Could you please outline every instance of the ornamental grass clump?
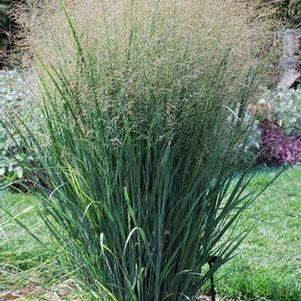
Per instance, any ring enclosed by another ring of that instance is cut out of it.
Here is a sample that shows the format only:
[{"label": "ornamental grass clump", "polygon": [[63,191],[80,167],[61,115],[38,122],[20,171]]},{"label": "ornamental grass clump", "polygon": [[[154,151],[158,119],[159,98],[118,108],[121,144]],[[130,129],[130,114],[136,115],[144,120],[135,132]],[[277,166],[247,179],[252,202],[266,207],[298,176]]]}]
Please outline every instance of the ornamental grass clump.
[{"label": "ornamental grass clump", "polygon": [[243,210],[257,195],[245,192],[250,178],[241,168],[248,129],[244,116],[248,102],[256,87],[255,75],[259,69],[256,53],[259,32],[263,32],[264,24],[248,23],[248,11],[236,1],[197,1],[191,0],[129,1],[125,0],[109,1],[85,0],[62,3],[50,1],[42,11],[34,9],[26,24],[28,28],[28,44],[32,46],[36,69],[39,75],[43,92],[34,99],[34,106],[41,106],[44,115],[43,134],[36,137],[36,151],[43,168],[47,170],[44,188],[39,189],[43,197],[42,217],[52,234],[65,249],[61,263],[74,272],[79,282],[95,300],[144,301],[161,301],[196,300],[204,284],[220,266],[229,260],[244,235],[234,236],[230,230]]}]

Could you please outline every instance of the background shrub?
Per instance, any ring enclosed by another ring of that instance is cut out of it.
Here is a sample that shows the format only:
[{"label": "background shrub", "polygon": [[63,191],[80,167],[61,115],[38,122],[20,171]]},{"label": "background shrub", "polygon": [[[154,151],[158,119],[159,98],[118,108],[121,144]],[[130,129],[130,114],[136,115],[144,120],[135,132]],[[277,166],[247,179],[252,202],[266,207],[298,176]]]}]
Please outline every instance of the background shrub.
[{"label": "background shrub", "polygon": [[14,5],[22,3],[24,1],[8,0],[2,0],[0,3],[0,68],[3,68],[4,66],[7,62],[8,56],[10,52],[13,48],[15,44],[15,39],[17,38],[13,35],[15,35],[17,30],[17,25],[14,19],[11,14],[11,10],[12,10]]},{"label": "background shrub", "polygon": [[[6,183],[12,182],[18,179],[22,179],[24,174],[22,165],[24,148],[19,149],[18,144],[24,145],[20,136],[15,133],[13,128],[10,129],[13,136],[18,142],[16,144],[5,129],[5,125],[1,121],[0,130],[0,181],[4,181]],[[25,98],[24,79],[21,74],[15,71],[2,71],[0,74],[0,118],[3,119],[5,114],[10,111],[15,109],[17,113]]]},{"label": "background shrub", "polygon": [[287,135],[294,135],[299,136],[301,133],[301,110],[300,106],[301,98],[301,93],[300,89],[285,89],[280,88],[272,90],[266,90],[263,94],[259,101],[259,106],[268,108],[263,112],[257,111],[257,119],[261,119],[266,118],[272,121],[276,121],[283,129]]},{"label": "background shrub", "polygon": [[10,8],[10,1],[8,0],[3,0],[5,1],[1,1],[0,8],[0,24],[1,28],[0,37],[1,44],[0,45],[1,49],[5,48],[5,44],[4,46],[5,41],[7,41],[7,34],[9,30],[10,24],[10,20],[8,16],[8,12]]},{"label": "background shrub", "polygon": [[34,106],[41,105],[45,119],[41,135],[34,136],[36,155],[50,177],[45,179],[48,189],[39,189],[44,195],[42,217],[53,235],[66,249],[62,262],[77,275],[79,281],[95,300],[195,300],[204,284],[220,266],[229,260],[244,235],[233,236],[228,230],[237,220],[241,212],[257,195],[245,191],[250,179],[246,173],[239,173],[249,130],[244,118],[248,103],[257,86],[255,77],[260,68],[256,50],[260,40],[257,33],[264,34],[265,24],[249,23],[249,11],[235,1],[109,1],[72,1],[67,12],[63,6],[52,0],[44,11],[36,11],[33,4],[30,16],[23,15],[29,34],[27,40],[36,55],[35,67],[40,77],[43,93],[35,98]]},{"label": "background shrub", "polygon": [[256,2],[259,4],[258,5],[258,9],[261,10],[267,8],[269,8],[270,14],[272,17],[282,21],[285,25],[289,27],[293,27],[300,26],[301,24],[301,20],[300,16],[301,10],[301,2],[298,0],[260,0]]},{"label": "background shrub", "polygon": [[[5,70],[0,71],[0,184],[11,184],[15,188],[21,188],[23,185],[28,184],[33,174],[39,173],[35,168],[39,165],[35,160],[29,146],[31,143],[31,135],[25,132],[21,132],[14,124],[17,123],[20,127],[20,123],[26,122],[27,126],[31,128],[31,131],[35,132],[38,116],[34,113],[34,109],[29,105],[30,89],[35,86],[36,79],[31,72],[27,71]],[[8,115],[10,120],[5,120]]]},{"label": "background shrub", "polygon": [[257,158],[257,162],[266,164],[270,166],[278,166],[288,164],[295,164],[301,162],[301,126],[300,95],[300,90],[278,88],[273,90],[266,90],[257,104],[249,107],[250,111],[255,117],[257,121],[254,124],[253,131],[251,137],[249,150],[254,151]]}]

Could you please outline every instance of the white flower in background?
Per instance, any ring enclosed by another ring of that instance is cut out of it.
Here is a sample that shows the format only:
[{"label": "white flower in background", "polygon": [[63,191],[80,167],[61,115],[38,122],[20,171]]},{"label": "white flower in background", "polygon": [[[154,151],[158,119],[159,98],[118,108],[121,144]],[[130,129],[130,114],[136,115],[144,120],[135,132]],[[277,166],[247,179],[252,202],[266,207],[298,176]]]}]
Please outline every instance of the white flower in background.
[{"label": "white flower in background", "polygon": [[264,91],[263,95],[257,104],[267,104],[271,106],[272,110],[265,117],[269,119],[277,121],[283,128],[288,135],[292,134],[301,136],[301,88],[295,90],[293,89],[283,89],[279,88],[274,90],[268,90]]}]

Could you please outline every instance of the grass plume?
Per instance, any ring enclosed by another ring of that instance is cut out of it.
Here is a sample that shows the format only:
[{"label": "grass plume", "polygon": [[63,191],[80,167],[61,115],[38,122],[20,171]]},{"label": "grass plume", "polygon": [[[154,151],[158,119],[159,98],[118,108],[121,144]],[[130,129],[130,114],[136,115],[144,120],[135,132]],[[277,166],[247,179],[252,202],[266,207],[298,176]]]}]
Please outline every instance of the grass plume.
[{"label": "grass plume", "polygon": [[[247,9],[236,1],[161,0],[157,1],[105,1],[87,0],[68,3],[49,1],[42,13],[38,9],[26,23],[29,29],[28,42],[32,48],[43,92],[37,102],[42,108],[45,124],[42,128],[42,135],[36,136],[37,154],[49,177],[45,180],[51,192],[44,195],[43,219],[55,238],[67,249],[63,263],[72,269],[76,266],[79,280],[96,300],[145,301],[161,301],[196,300],[203,285],[218,268],[230,259],[244,235],[233,236],[228,230],[235,224],[242,211],[258,194],[245,193],[249,182],[248,173],[240,172],[248,130],[244,117],[249,102],[257,87],[257,76],[261,69],[257,54],[259,38],[255,33],[265,28],[264,24],[250,23]],[[204,269],[212,257],[217,258],[209,270]]]}]

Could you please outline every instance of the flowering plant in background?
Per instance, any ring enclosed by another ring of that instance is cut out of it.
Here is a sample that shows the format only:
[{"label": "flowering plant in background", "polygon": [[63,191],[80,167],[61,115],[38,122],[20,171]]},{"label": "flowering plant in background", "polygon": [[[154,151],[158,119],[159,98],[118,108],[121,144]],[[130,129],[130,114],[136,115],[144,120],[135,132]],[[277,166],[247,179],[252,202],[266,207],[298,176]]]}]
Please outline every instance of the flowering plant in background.
[{"label": "flowering plant in background", "polygon": [[287,135],[285,134],[281,126],[275,122],[266,119],[258,122],[258,127],[261,131],[261,136],[259,144],[259,153],[256,161],[260,163],[264,162],[269,166],[280,166],[286,164],[295,164],[301,162],[301,136]]},{"label": "flowering plant in background", "polygon": [[257,111],[262,117],[267,118],[272,121],[276,121],[283,129],[285,134],[290,135],[294,135],[298,136],[301,135],[301,105],[300,107],[301,99],[301,89],[293,90],[295,89],[281,89],[279,88],[275,90],[267,90],[262,97],[259,102],[259,106],[267,108],[264,112]]},{"label": "flowering plant in background", "polygon": [[286,164],[295,164],[301,162],[301,108],[300,104],[301,100],[301,90],[283,89],[278,89],[274,90],[268,90],[264,92],[263,96],[256,105],[250,106],[249,111],[256,119],[254,127],[259,131],[260,135],[255,136],[251,132],[254,142],[258,138],[256,146],[257,148],[256,154],[258,163],[264,163],[270,166],[278,166]]}]

